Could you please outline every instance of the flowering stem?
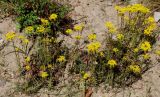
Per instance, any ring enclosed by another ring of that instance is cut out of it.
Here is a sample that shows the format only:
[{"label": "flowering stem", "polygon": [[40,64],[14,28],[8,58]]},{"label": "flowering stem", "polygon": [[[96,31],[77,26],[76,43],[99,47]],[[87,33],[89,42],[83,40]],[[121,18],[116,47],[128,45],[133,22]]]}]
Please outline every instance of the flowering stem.
[{"label": "flowering stem", "polygon": [[[19,68],[19,71],[22,69],[20,64],[20,60],[19,53],[18,54],[15,52],[16,57]],[[16,48],[14,42],[12,40],[13,47],[16,52]]]}]

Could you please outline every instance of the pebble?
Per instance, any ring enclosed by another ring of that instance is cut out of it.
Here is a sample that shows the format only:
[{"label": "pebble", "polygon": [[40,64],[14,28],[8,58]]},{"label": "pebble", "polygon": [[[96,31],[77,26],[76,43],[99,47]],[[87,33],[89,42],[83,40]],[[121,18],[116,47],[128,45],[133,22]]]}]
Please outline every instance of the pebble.
[{"label": "pebble", "polygon": [[1,80],[0,78],[0,87],[4,86],[6,83],[6,81],[5,80]]}]

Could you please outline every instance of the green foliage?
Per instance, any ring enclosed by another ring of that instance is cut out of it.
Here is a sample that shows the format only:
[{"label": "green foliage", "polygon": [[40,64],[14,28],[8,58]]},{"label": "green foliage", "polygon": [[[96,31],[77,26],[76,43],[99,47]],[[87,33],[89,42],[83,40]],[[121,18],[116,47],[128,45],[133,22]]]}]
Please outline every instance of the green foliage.
[{"label": "green foliage", "polygon": [[19,22],[21,26],[21,29],[24,29],[25,27],[37,24],[39,24],[39,18],[48,18],[52,13],[56,13],[59,17],[59,21],[58,19],[57,24],[58,22],[57,27],[61,22],[61,24],[65,22],[66,15],[70,10],[69,7],[62,5],[59,4],[54,2],[51,3],[49,0],[29,0],[25,1],[22,1],[24,2],[20,5],[17,5],[16,10],[15,8],[15,12],[16,12],[18,16],[17,19]]},{"label": "green foliage", "polygon": [[[67,5],[63,5],[56,2],[52,2],[49,0],[15,0],[11,1],[7,0],[8,1],[2,1],[8,4],[13,4],[14,9],[13,7],[14,14],[16,17],[16,19],[19,24],[20,31],[23,32],[27,36],[18,35],[13,32],[9,32],[7,36],[8,37],[8,41],[12,42],[14,45],[14,38],[18,38],[22,47],[20,47],[13,45],[15,49],[15,53],[17,57],[18,62],[19,60],[19,54],[21,53],[23,54],[23,58],[25,59],[23,64],[19,62],[19,66],[21,74],[24,78],[27,81],[23,83],[19,84],[19,88],[27,93],[32,93],[37,91],[42,87],[53,88],[56,84],[60,82],[59,79],[64,76],[64,72],[63,71],[65,70],[69,53],[68,47],[63,44],[64,40],[63,39],[59,39],[59,35],[64,35],[66,29],[73,26],[73,21],[68,15],[67,17],[68,13],[72,10]],[[34,52],[31,51],[34,50]]]}]

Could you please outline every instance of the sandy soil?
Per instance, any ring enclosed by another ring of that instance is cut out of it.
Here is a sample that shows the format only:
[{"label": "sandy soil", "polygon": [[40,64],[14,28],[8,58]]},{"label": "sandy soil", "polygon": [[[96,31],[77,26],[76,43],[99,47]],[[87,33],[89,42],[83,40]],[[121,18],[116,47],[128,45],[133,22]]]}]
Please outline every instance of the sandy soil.
[{"label": "sandy soil", "polygon": [[[88,34],[93,32],[97,34],[98,38],[98,40],[102,41],[103,39],[103,34],[105,34],[106,30],[104,24],[106,21],[110,21],[117,25],[119,24],[119,20],[118,22],[117,17],[116,10],[115,12],[114,7],[115,3],[112,3],[111,0],[67,0],[69,1],[71,5],[75,7],[75,9],[72,13],[72,15],[75,20],[79,19],[83,17],[83,19],[79,20],[85,22],[86,27],[83,34],[85,36]],[[156,59],[157,57],[156,55],[152,54],[153,67],[145,73],[142,77],[142,79],[135,83],[130,87],[128,87],[124,89],[114,89],[109,91],[103,90],[103,86],[98,89],[94,89],[94,91],[91,97],[160,97],[160,63],[158,63]],[[17,72],[17,65],[14,54],[6,55],[8,56],[3,56],[6,52],[10,51],[14,48],[8,47],[1,51],[0,62],[4,64],[4,66],[0,66],[0,88],[1,94],[0,92],[0,97],[58,97],[56,96],[50,95],[46,93],[38,93],[37,95],[31,96],[25,96],[27,95],[21,93],[15,94],[14,93],[14,89],[17,76],[16,74]],[[9,31],[16,31],[16,26],[14,22],[10,19],[7,19],[0,23],[0,32],[5,33]],[[158,50],[160,48],[157,46],[160,41],[159,40],[155,46]],[[43,89],[40,91],[46,92],[48,91]],[[83,96],[77,95],[73,97],[81,97]],[[137,1],[133,0],[132,2],[133,4]],[[67,96],[58,96],[59,97],[69,97]],[[0,37],[3,37],[3,33],[2,35]]]}]

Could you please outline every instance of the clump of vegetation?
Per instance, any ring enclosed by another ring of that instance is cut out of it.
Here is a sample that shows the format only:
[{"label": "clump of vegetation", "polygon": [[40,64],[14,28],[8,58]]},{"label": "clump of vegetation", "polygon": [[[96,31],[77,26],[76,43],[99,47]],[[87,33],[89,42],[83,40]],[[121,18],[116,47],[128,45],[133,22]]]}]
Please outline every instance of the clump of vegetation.
[{"label": "clump of vegetation", "polygon": [[150,10],[144,6],[140,4],[136,4],[132,5],[129,5],[125,7],[116,6],[115,9],[117,10],[118,14],[121,19],[121,27],[117,28],[110,22],[106,22],[105,26],[107,27],[108,31],[106,34],[105,44],[106,46],[102,48],[102,44],[96,40],[96,35],[92,34],[88,36],[89,42],[86,46],[86,51],[85,51],[78,56],[76,62],[71,70],[71,72],[75,72],[77,74],[82,74],[83,77],[87,84],[87,85],[92,86],[98,85],[103,82],[112,86],[116,87],[127,86],[134,82],[138,79],[142,77],[141,76],[150,66],[151,65],[150,54],[152,51],[153,44],[155,43],[158,36],[159,32],[155,30],[156,28],[156,22],[155,22],[153,17],[147,15],[150,14]]},{"label": "clump of vegetation", "polygon": [[[129,5],[125,7],[116,6],[115,9],[117,10],[118,14],[121,19],[121,26],[118,28],[108,21],[105,24],[107,32],[105,36],[104,44],[98,41],[96,33],[92,33],[87,36],[87,38],[82,36],[83,30],[85,26],[84,24],[74,25],[72,21],[67,15],[68,11],[65,6],[54,3],[50,3],[50,1],[38,0],[28,0],[22,3],[20,7],[16,7],[17,13],[17,19],[20,25],[20,28],[24,35],[19,35],[14,32],[8,32],[6,35],[6,40],[12,43],[18,60],[21,74],[26,82],[21,85],[21,89],[28,93],[34,92],[38,90],[43,87],[48,87],[46,88],[53,89],[64,77],[68,77],[76,75],[79,76],[74,79],[77,83],[80,82],[84,82],[84,86],[89,87],[93,86],[97,86],[105,81],[105,85],[106,84],[114,87],[127,86],[142,77],[140,76],[151,66],[150,53],[152,52],[153,44],[155,43],[159,33],[156,29],[156,24],[153,17],[147,14],[150,14],[150,10],[144,6],[140,4]],[[18,39],[22,46],[22,47],[15,46],[15,39]],[[65,38],[69,38],[74,41],[69,45],[67,45],[68,40]],[[23,63],[20,62],[20,55],[21,53],[24,59]]]},{"label": "clump of vegetation", "polygon": [[[59,79],[64,75],[64,70],[68,61],[69,52],[68,47],[64,44],[64,40],[60,38],[60,35],[68,36],[69,35],[65,32],[68,28],[72,28],[73,24],[73,20],[68,16],[67,16],[70,11],[71,11],[69,7],[60,4],[55,2],[51,2],[50,0],[26,0],[18,1],[14,0],[16,1],[3,1],[5,2],[15,4],[13,10],[16,17],[15,17],[19,25],[20,32],[23,32],[22,35],[15,32],[8,32],[6,35],[6,39],[7,41],[12,43],[15,50],[15,54],[16,54],[20,72],[27,82],[24,83],[21,90],[24,90],[29,93],[39,89],[39,88],[44,86],[45,87],[54,88],[52,87],[58,83],[59,83]],[[20,61],[20,57],[23,56],[24,61],[22,64]],[[19,46],[15,45],[15,42],[19,43],[23,46]],[[70,33],[69,29],[67,32]],[[17,38],[19,41],[17,42]]]}]

